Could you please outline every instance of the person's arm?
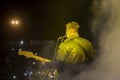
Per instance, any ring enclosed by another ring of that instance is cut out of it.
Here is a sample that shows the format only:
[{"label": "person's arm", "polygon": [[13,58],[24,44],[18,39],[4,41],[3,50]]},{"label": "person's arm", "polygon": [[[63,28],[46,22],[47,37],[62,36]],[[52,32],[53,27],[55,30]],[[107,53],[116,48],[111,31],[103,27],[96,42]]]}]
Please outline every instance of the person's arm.
[{"label": "person's arm", "polygon": [[67,46],[65,45],[68,45],[64,42],[62,43],[58,46],[58,48],[56,56],[56,60],[60,61],[64,61],[66,57],[67,51]]}]

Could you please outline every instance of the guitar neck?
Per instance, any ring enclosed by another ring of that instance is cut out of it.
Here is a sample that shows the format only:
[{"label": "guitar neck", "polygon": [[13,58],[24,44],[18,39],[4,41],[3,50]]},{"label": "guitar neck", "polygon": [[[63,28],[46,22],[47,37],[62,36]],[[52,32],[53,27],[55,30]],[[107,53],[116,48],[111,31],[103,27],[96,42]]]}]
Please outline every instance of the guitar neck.
[{"label": "guitar neck", "polygon": [[45,62],[51,62],[51,60],[43,58],[39,56],[34,55],[32,52],[24,51],[21,50],[17,53],[20,55],[22,55],[28,58],[33,58],[40,61]]},{"label": "guitar neck", "polygon": [[51,62],[51,60],[46,59],[35,55],[34,56],[30,56],[33,58],[37,60],[49,62]]}]

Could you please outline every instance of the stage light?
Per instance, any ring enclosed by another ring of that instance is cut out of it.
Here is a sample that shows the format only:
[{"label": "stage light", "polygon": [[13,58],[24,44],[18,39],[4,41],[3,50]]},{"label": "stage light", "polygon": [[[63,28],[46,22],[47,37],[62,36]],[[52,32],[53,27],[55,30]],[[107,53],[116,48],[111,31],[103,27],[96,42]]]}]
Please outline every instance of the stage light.
[{"label": "stage light", "polygon": [[35,62],[32,63],[35,64]]},{"label": "stage light", "polygon": [[38,71],[38,75],[39,74],[42,72]]},{"label": "stage light", "polygon": [[13,20],[12,19],[11,24],[15,24],[15,21]]},{"label": "stage light", "polygon": [[27,76],[27,73],[24,73],[24,76]]},{"label": "stage light", "polygon": [[13,79],[16,79],[16,76],[14,74]]},{"label": "stage light", "polygon": [[13,48],[10,50],[15,51],[15,49]]},{"label": "stage light", "polygon": [[22,45],[24,44],[24,41],[22,39],[19,44]]},{"label": "stage light", "polygon": [[19,23],[19,21],[17,20],[15,22],[17,26]]},{"label": "stage light", "polygon": [[19,25],[19,20],[12,20],[11,23],[13,25]]}]

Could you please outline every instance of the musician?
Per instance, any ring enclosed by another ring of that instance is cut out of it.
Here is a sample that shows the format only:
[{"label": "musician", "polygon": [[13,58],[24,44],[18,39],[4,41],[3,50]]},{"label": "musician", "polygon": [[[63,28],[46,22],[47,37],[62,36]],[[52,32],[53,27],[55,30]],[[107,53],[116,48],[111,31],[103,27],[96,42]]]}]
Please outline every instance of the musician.
[{"label": "musician", "polygon": [[[77,22],[70,22],[66,24],[66,35],[62,37],[59,37],[60,41],[61,41],[57,49],[56,53],[54,57],[56,62],[57,62],[57,66],[59,74],[60,77],[64,77],[63,76],[65,77],[61,79],[59,80],[72,80],[73,76],[74,75],[79,73],[80,68],[78,65],[80,64],[81,67],[81,64],[83,64],[89,61],[95,57],[95,51],[91,43],[91,42],[84,38],[80,37],[78,33],[78,28],[79,30],[80,26]],[[66,74],[68,74],[69,78],[69,79],[64,78],[66,77],[63,75],[61,76],[62,72],[67,72],[65,71],[66,69],[68,73],[63,73],[64,74],[68,75]],[[77,69],[76,67],[77,64]],[[69,74],[72,73],[71,75]]]},{"label": "musician", "polygon": [[[95,51],[90,41],[86,39],[79,36],[78,31],[80,27],[80,25],[76,22],[70,22],[66,24],[66,34],[63,36],[58,38],[59,42],[59,44],[55,51],[54,60],[53,58],[52,64],[49,65],[55,66],[53,68],[57,69],[59,73],[58,74],[54,74],[57,75],[59,74],[59,79],[62,80],[72,80],[73,76],[74,75],[78,74],[80,69],[82,68],[80,68],[82,65],[81,64],[83,64],[91,60],[95,57]],[[69,79],[65,79],[67,78],[63,75],[63,76],[62,75],[62,73],[67,75],[68,73]],[[43,60],[42,62],[45,63],[47,62]],[[66,72],[65,69],[66,71],[67,69],[67,73],[63,73]],[[64,78],[61,79],[61,77],[63,77],[64,76]],[[80,67],[78,66],[80,65]]]},{"label": "musician", "polygon": [[93,58],[94,58],[95,54],[95,51],[91,43],[91,42],[84,38],[80,37],[79,38],[78,30],[80,26],[77,22],[70,22],[66,24],[66,38],[63,42],[62,41],[58,47],[57,52],[55,56],[55,59],[58,61],[68,63],[74,64],[79,63],[84,63],[89,60]]}]

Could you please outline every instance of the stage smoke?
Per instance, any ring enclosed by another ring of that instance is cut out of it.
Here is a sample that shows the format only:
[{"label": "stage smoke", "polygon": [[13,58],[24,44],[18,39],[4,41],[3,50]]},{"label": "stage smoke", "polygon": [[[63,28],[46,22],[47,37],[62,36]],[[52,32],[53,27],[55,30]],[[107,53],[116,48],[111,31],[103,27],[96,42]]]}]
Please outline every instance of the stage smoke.
[{"label": "stage smoke", "polygon": [[[85,70],[80,73],[74,80],[120,80],[120,75],[119,77],[120,72],[120,68],[119,70],[120,64],[120,48],[119,44],[120,38],[119,36],[120,32],[120,10],[119,5],[120,1],[118,0],[104,0],[98,1],[100,0],[94,0],[96,4],[92,5],[96,8],[94,15],[94,18],[91,23],[91,29],[93,33],[95,41],[98,47],[97,47],[96,51],[98,56],[96,57],[96,61],[91,65],[89,65],[88,69]],[[95,5],[97,6],[95,7],[94,5]]]}]

